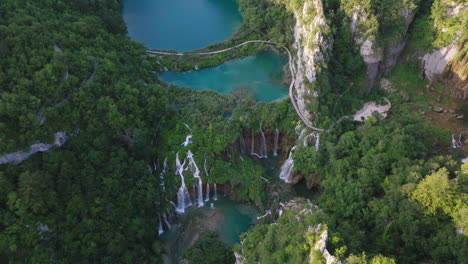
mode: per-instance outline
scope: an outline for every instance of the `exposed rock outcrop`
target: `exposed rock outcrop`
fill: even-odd
[[[442,81],[450,94],[455,97],[466,99],[468,92],[468,59],[466,55],[461,56],[463,45],[465,45],[466,37],[463,39],[467,29],[462,23],[454,22],[463,17],[468,15],[468,2],[460,2],[458,3],[447,0],[443,0],[435,3],[439,5],[432,8],[436,9],[446,9],[442,16],[435,19],[434,26],[439,35],[445,36],[446,39],[452,39],[448,45],[432,51],[422,56],[421,62],[425,78],[431,82]]]
[[[379,36],[377,27],[379,16],[375,14],[372,10],[369,2],[363,2],[350,8],[345,8],[347,14],[349,18],[351,30],[355,44],[359,46],[360,53],[364,61],[367,65],[367,90],[370,91],[374,86],[379,75],[380,74],[384,76],[389,74],[395,65],[400,54],[403,50],[407,41],[407,31],[413,19],[416,12],[417,6],[411,2],[401,3],[398,8],[404,24],[401,32],[385,42],[383,46],[379,45],[377,40]]]
[[[313,85],[319,78],[327,59],[328,53],[331,48],[331,40],[328,27],[321,0],[308,0],[302,1],[288,0],[284,1],[278,0],[271,0],[276,3],[284,5],[288,11],[292,13],[295,19],[294,34],[293,53],[295,53],[293,66],[295,74],[294,79],[295,81],[294,86],[296,99],[299,110],[306,119],[313,117],[315,113],[313,113],[318,105],[316,98],[320,95],[320,90]]]

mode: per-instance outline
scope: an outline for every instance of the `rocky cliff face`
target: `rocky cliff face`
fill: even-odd
[[[294,86],[297,93],[297,100],[298,106],[306,118],[310,120],[311,114],[307,108],[308,104],[319,95],[319,91],[311,89],[310,84],[316,81],[318,75],[324,62],[327,50],[329,50],[331,45],[326,35],[328,28],[323,10],[322,2],[319,0],[305,1],[303,8],[298,8],[294,10],[294,14],[296,21],[294,29],[294,37],[295,41],[293,47],[296,51],[295,67],[296,71],[295,82]]]
[[[329,27],[327,24],[321,0],[306,0],[302,1],[292,0],[271,0],[280,5],[284,5],[287,10],[293,14],[295,19],[294,32],[294,40],[292,53],[294,57],[293,67],[295,72],[294,81],[294,86],[296,99],[299,109],[303,114],[305,118],[309,119],[315,114],[309,109],[315,109],[310,104],[317,106],[317,98],[320,92],[314,85],[320,75],[326,60],[328,52],[331,48],[331,40],[328,33]]]
[[[378,15],[374,14],[370,6],[370,2],[364,2],[356,4],[350,8],[348,7],[346,12],[349,18],[351,30],[355,44],[359,46],[361,55],[367,65],[367,77],[368,81],[367,90],[370,91],[374,86],[379,75],[388,75],[394,67],[399,56],[406,44],[407,39],[406,34],[416,12],[417,6],[410,2],[401,4],[398,10],[404,23],[402,31],[386,42],[383,46],[379,45],[377,41],[378,35],[378,31],[376,27],[378,23]]]
[[[461,21],[463,16],[468,16],[468,3],[464,2],[456,3],[448,0],[444,0],[435,8],[445,10],[442,17],[434,21],[434,26],[439,35],[449,34],[451,41],[448,45],[430,52],[421,57],[421,62],[424,76],[429,82],[442,81],[448,89],[450,94],[458,98],[466,99],[468,95],[468,59],[466,55],[459,57],[464,44],[463,35],[466,35],[467,28],[461,23],[452,23],[453,25],[447,25],[448,21]]]

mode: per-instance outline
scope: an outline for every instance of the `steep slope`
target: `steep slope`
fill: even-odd
[[[355,44],[359,46],[360,52],[367,66],[367,91],[369,91],[375,86],[377,78],[381,75],[388,75],[395,65],[399,56],[406,44],[407,36],[406,34],[416,12],[419,0],[380,1],[376,0],[354,1],[342,0],[341,3],[344,10],[348,17]]]

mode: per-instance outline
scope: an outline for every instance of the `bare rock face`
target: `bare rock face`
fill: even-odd
[[[307,107],[314,99],[319,96],[319,91],[312,88],[312,83],[316,82],[325,62],[328,52],[331,48],[331,40],[328,33],[329,27],[327,24],[321,0],[306,0],[302,1],[288,0],[271,0],[278,4],[284,5],[286,9],[294,15],[296,22],[294,26],[294,34],[293,53],[295,53],[293,66],[295,74],[294,79],[294,83],[295,95],[299,110],[306,119],[310,119],[314,113],[310,113]]]
[[[424,70],[424,74],[427,80],[431,81],[431,82],[436,80],[441,77],[442,74],[450,61],[452,61],[458,52],[458,48],[453,46],[449,46],[434,51],[431,53],[425,54],[422,59],[423,66]]]
[[[468,2],[462,2],[458,3],[447,0],[442,0],[437,8],[444,8],[445,10],[443,19],[435,20],[434,26],[440,34],[451,34],[450,36],[453,40],[446,46],[432,51],[424,55],[421,60],[421,64],[423,69],[423,73],[426,79],[431,82],[438,81],[438,80],[442,81],[450,94],[456,98],[465,99],[468,95],[468,66],[467,64],[468,58],[455,59],[460,52],[462,43],[459,43],[462,35],[465,34],[467,29],[462,27],[464,25],[447,25],[443,23],[458,16],[467,15],[468,9]]]
[[[295,88],[297,92],[297,100],[298,106],[306,118],[310,120],[311,114],[307,111],[306,107],[310,102],[309,97],[318,97],[318,91],[313,91],[307,86],[307,82],[312,83],[317,80],[317,75],[320,70],[320,66],[324,61],[324,55],[321,50],[330,48],[323,33],[328,27],[323,10],[322,2],[319,0],[315,0],[305,2],[302,10],[297,10],[294,14],[296,20],[296,24],[294,30],[295,41],[293,45],[297,52],[296,65],[296,77]]]
[[[379,46],[377,40],[378,34],[376,28],[372,28],[371,25],[375,25],[378,18],[371,10],[370,6],[364,6],[364,4],[357,5],[347,12],[350,22],[351,30],[355,44],[359,46],[361,56],[367,65],[367,75],[368,81],[367,90],[370,91],[374,86],[379,75],[385,76],[389,74],[396,64],[398,58],[407,43],[406,34],[409,27],[414,18],[416,12],[417,6],[410,3],[404,3],[399,10],[404,22],[404,27],[402,31],[390,40],[385,43],[384,46]]]

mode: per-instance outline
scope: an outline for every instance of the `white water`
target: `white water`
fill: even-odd
[[[261,179],[268,183],[269,181],[269,180],[262,176],[259,176]]]
[[[191,139],[192,137],[192,136],[190,133],[188,136],[187,134],[185,141],[182,143],[181,144],[182,147],[185,147],[192,143]]]
[[[467,157],[461,160],[463,161],[460,162],[464,163],[467,163],[468,161],[468,157]]]
[[[68,138],[65,132],[59,132],[55,133],[55,139],[53,144],[39,143],[31,145],[29,151],[25,152],[20,151],[8,154],[5,155],[0,157],[0,165],[12,162],[19,163],[27,159],[32,155],[38,152],[43,152],[56,148],[63,146],[66,142]]]
[[[273,155],[276,156],[278,155],[277,152],[279,137],[279,131],[277,127],[275,130],[274,146],[273,151]]]
[[[280,176],[279,175],[280,179],[281,179],[287,183],[290,183],[292,179],[292,174],[294,166],[294,161],[292,157],[293,152],[296,148],[298,146],[294,146],[290,151],[288,158],[283,164],[281,167]]]
[[[158,228],[158,235],[162,235],[164,232],[162,225],[161,217],[162,216],[158,215],[159,220],[158,223],[159,221]]]
[[[160,179],[161,181],[160,186],[164,193],[166,191],[165,189],[164,176],[167,172],[168,171],[167,162],[167,158],[165,158],[163,164],[163,168],[160,175]]]
[[[454,134],[452,134],[452,148],[460,148],[462,146],[461,141],[461,135],[459,135],[459,139],[458,141],[454,138]]]
[[[183,123],[185,127],[191,131],[193,130],[187,125],[189,124]]]
[[[176,212],[180,214],[184,213],[186,208],[190,206],[191,204],[190,196],[187,187],[186,187],[184,178],[183,174],[185,162],[185,159],[183,164],[181,164],[177,152],[176,157],[176,174],[179,174],[181,178],[181,185],[177,193],[178,203],[177,202]]]
[[[187,154],[187,157],[189,161],[189,165],[192,169],[193,175],[194,178],[198,179],[198,203],[198,207],[202,207],[204,206],[202,184],[202,180],[199,174],[200,174],[200,171],[193,157],[193,153],[189,150]]]
[[[209,183],[207,183],[206,186],[206,190],[205,203],[207,200],[208,202],[210,198],[209,193],[210,195]]]
[[[165,212],[163,215],[163,219],[165,223],[169,230],[171,227],[171,226],[167,219]]]
[[[269,215],[271,215],[271,210],[266,210],[266,213],[264,215],[257,217],[257,220],[261,219]]]
[[[215,201],[218,200],[217,195],[217,186],[215,182],[214,184],[214,197],[213,198]]]
[[[260,123],[260,127],[261,137],[262,135],[261,141],[260,156],[263,158],[268,158],[267,151],[266,139],[264,133],[262,129],[262,120]]]

